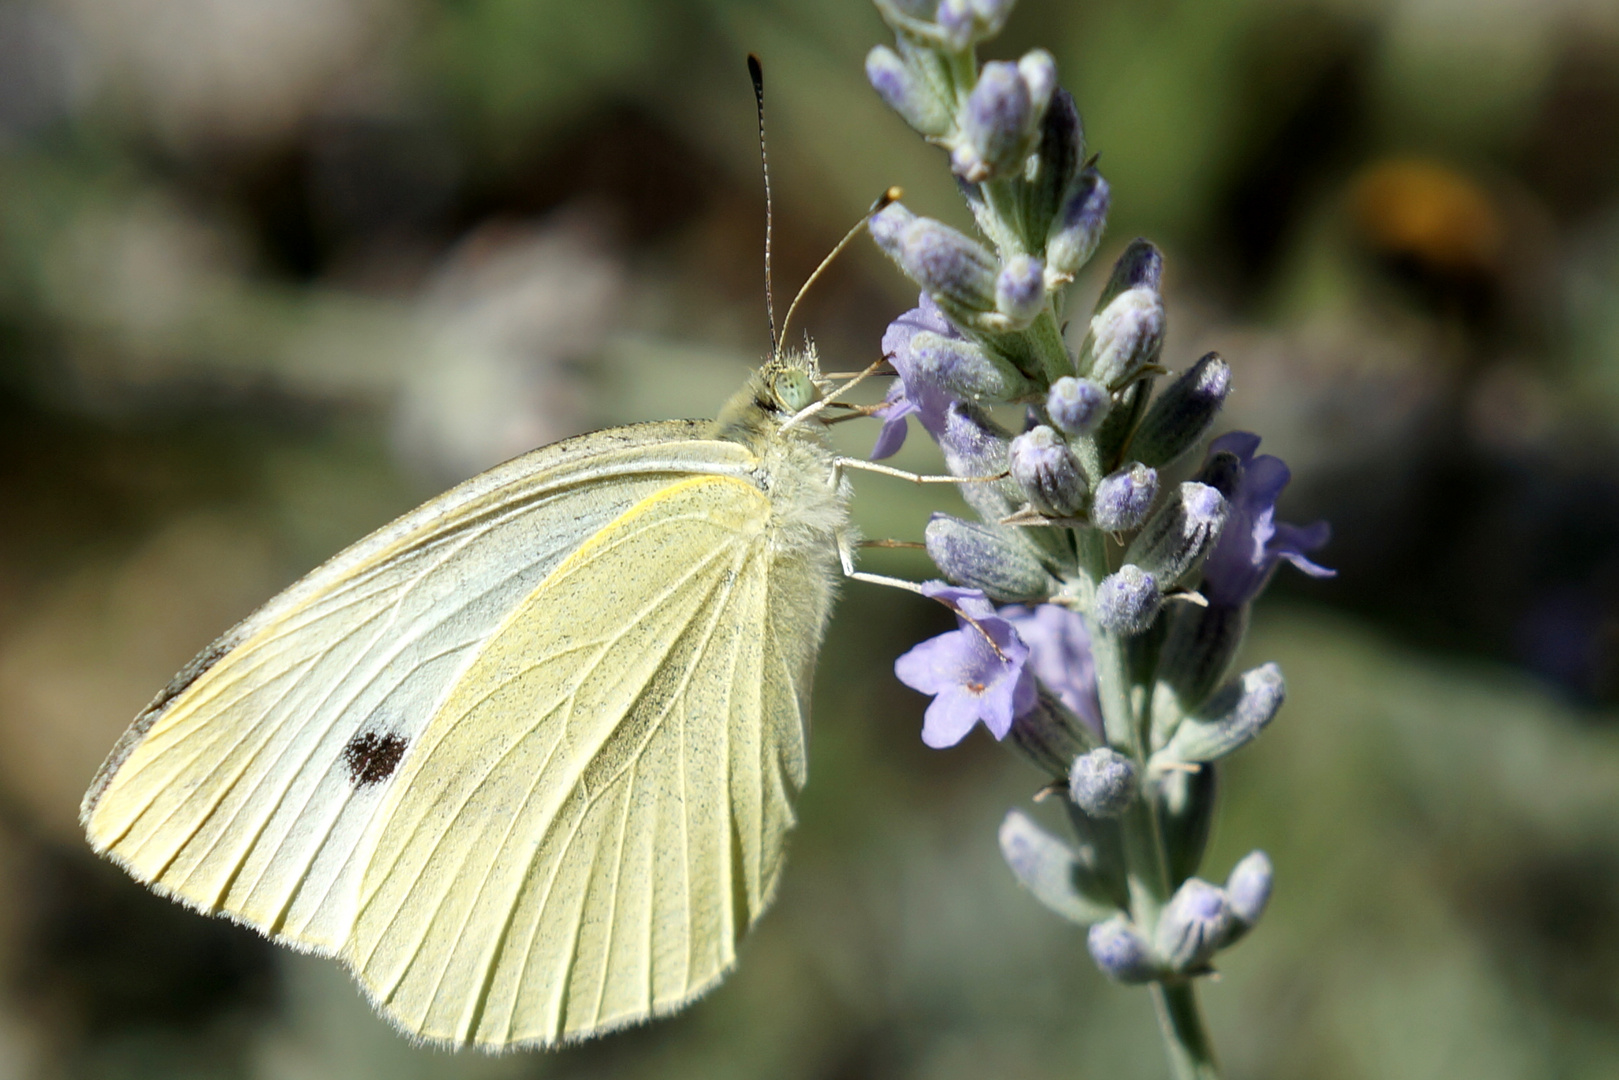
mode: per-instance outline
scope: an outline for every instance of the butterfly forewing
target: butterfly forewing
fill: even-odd
[[[544,448],[464,484],[345,551],[260,610],[204,654],[131,727],[87,793],[83,813],[91,843],[155,888],[206,910],[217,910],[306,949],[334,952],[348,936],[374,818],[425,728],[498,625],[582,542],[648,496],[692,473],[744,473],[755,462],[742,447],[700,439],[700,425],[668,422],[600,433]]]
[[[820,618],[770,619],[770,595],[812,588],[812,566],[772,544],[770,502],[756,486],[736,479],[697,476],[653,495],[601,531],[553,571],[489,640],[421,738],[384,807],[347,958],[380,1006],[404,1028],[429,1038],[503,1046],[579,1037],[677,1007],[713,983],[733,963],[735,942],[770,899],[804,767],[805,678],[819,641]]]

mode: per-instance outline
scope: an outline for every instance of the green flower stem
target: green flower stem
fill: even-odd
[[[1149,938],[1155,933],[1159,915],[1171,892],[1168,865],[1154,800],[1143,796],[1121,820],[1132,921]],[[1123,640],[1087,619],[1106,736],[1112,746],[1131,755],[1144,770],[1147,748],[1134,703],[1134,690]],[[1171,984],[1153,983],[1152,991],[1168,1056],[1178,1080],[1218,1080],[1219,1071],[1190,980]],[[1097,529],[1076,529],[1079,567],[1089,594],[1109,571],[1105,539]]]
[[[1177,1080],[1219,1080],[1220,1072],[1197,999],[1194,983],[1187,981],[1172,984],[1154,983],[1151,988],[1168,1054]]]
[[[1029,341],[1040,360],[1048,385],[1063,377],[1075,374],[1074,364],[1064,344],[1060,328],[1052,305],[1048,303],[1045,309],[1025,332]]]

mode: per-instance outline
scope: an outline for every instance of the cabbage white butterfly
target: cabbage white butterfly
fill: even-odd
[[[495,1049],[573,1041],[678,1009],[715,984],[734,962],[736,944],[773,898],[806,769],[806,722],[813,669],[840,575],[889,581],[853,571],[843,465],[897,471],[835,457],[807,421],[828,403],[813,351],[789,355],[778,348],[712,422],[668,421],[603,430],[536,450],[461,484],[338,554],[228,632],[185,667],[125,731],[85,794],[80,816],[91,845],[161,895],[250,926],[285,945],[343,960],[381,1013],[420,1040]]]
[[[676,1009],[711,987],[734,962],[736,943],[773,897],[805,767],[805,726],[812,669],[835,592],[849,514],[834,457],[809,425],[783,426],[818,399],[814,353],[771,358],[712,422],[661,422],[600,431],[536,450],[456,487],[334,557],[220,638],[178,675],[123,735],[86,794],[80,814],[92,846],[163,895],[243,923],[295,948],[342,958],[382,1012],[412,1036],[496,1048],[573,1040]]]

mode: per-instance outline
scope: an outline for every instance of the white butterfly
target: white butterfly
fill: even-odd
[[[846,492],[832,455],[811,426],[787,422],[817,398],[813,356],[768,361],[714,423],[662,422],[602,431],[537,450],[464,483],[349,548],[268,603],[195,659],[133,723],[105,763],[82,803],[90,843],[154,889],[202,911],[223,914],[292,947],[343,959],[383,1014],[422,1039],[495,1048],[573,1040],[679,1008],[716,983],[735,960],[736,943],[773,898],[804,772],[810,679],[847,546]]]

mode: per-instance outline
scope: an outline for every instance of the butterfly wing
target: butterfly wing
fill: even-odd
[[[404,1029],[430,1039],[500,1046],[577,1038],[676,1008],[716,982],[733,961],[735,942],[772,897],[795,796],[803,781],[806,686],[831,593],[823,558],[783,552],[770,535],[771,502],[755,485],[735,479],[697,476],[659,492],[600,532],[556,568],[489,640],[427,729],[387,799],[346,959],[381,1008]]]
[[[673,422],[605,431],[543,448],[463,484],[343,552],[244,621],[188,666],[126,732],[85,796],[81,817],[92,845],[158,891],[205,911],[221,912],[300,948],[334,953],[350,934],[372,823],[419,738],[490,636],[581,543],[651,494],[694,473],[745,473],[757,463],[741,446],[701,439],[702,424]]]

